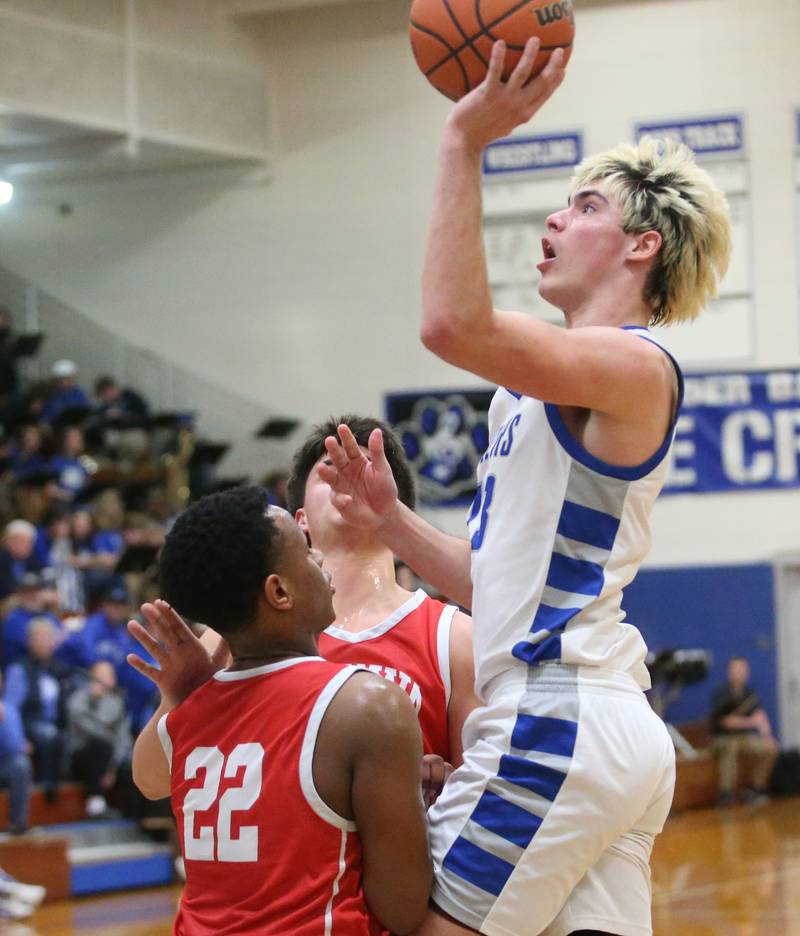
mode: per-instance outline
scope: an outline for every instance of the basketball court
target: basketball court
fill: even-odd
[[[653,863],[655,936],[795,936],[800,932],[800,800],[788,797],[757,808],[737,807],[725,810],[689,810],[671,818],[657,843]],[[70,900],[47,905],[26,923],[4,923],[2,936],[169,936],[180,889],[174,886],[93,899]]]

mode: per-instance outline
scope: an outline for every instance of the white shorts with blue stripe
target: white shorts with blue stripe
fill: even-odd
[[[652,933],[649,859],[655,837],[661,831],[671,806],[675,772],[674,747],[663,723],[652,711],[637,683],[627,673],[553,663],[529,669],[527,677],[513,672],[492,688],[490,704],[473,712],[464,726],[464,763],[451,777],[429,816],[436,881],[432,898],[439,908],[466,926],[490,936],[564,936],[585,928],[627,936],[648,936]]]

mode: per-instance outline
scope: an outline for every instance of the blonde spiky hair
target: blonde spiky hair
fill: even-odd
[[[592,182],[604,180],[611,194],[622,208],[624,230],[628,233],[643,233],[653,229],[661,235],[662,243],[645,288],[645,298],[652,308],[651,323],[664,325],[694,319],[711,298],[716,297],[719,284],[727,269],[731,252],[731,228],[728,207],[724,194],[716,188],[708,173],[696,164],[692,151],[684,144],[645,137],[636,145],[624,144],[612,150],[586,159],[576,168],[572,186],[572,194]]]

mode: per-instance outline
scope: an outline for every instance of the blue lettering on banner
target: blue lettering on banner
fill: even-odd
[[[517,137],[500,140],[489,145],[485,150],[483,156],[483,172],[487,175],[500,175],[566,168],[571,168],[580,162],[583,157],[583,141],[580,132],[553,136]]]
[[[646,135],[682,142],[699,155],[726,154],[744,153],[744,130],[742,118],[737,116],[724,116],[673,122],[641,123],[636,125],[635,132],[638,139]]]

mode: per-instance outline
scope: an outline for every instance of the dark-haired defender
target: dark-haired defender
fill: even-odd
[[[269,936],[318,936],[323,933],[373,936],[384,929],[407,934],[424,915],[431,879],[423,810],[419,792],[421,747],[416,715],[406,695],[383,679],[351,666],[329,663],[318,657],[316,639],[333,618],[332,589],[319,552],[310,549],[302,532],[286,512],[269,506],[261,488],[241,488],[202,499],[178,518],[166,541],[160,562],[163,595],[179,613],[205,621],[226,639],[234,661],[157,722],[186,869],[186,884],[173,932],[178,936],[204,933]],[[163,645],[140,626],[131,630],[162,666],[175,665],[176,645],[192,635],[174,615],[170,634],[162,628]],[[139,670],[158,680],[155,669],[132,657]]]
[[[333,465],[321,473],[334,489],[333,502],[353,524],[371,529],[404,560],[444,593],[472,609],[477,688],[487,705],[473,712],[464,730],[464,760],[429,813],[437,912],[430,913],[417,936],[450,936],[477,931],[494,936],[565,936],[587,930],[619,936],[649,936],[651,930],[649,856],[670,807],[675,755],[669,736],[641,691],[649,686],[643,638],[621,611],[622,589],[633,579],[649,546],[650,514],[664,480],[681,391],[680,371],[649,331],[648,324],[692,319],[714,292],[730,253],[730,228],[724,198],[685,147],[645,140],[590,159],[578,168],[566,208],[548,217],[540,293],[564,313],[566,329],[492,307],[481,239],[481,153],[487,144],[531,119],[564,77],[558,49],[538,77],[530,79],[539,41],[532,40],[507,83],[501,82],[505,46],[496,43],[486,81],[456,104],[446,125],[423,279],[423,343],[443,359],[499,385],[489,412],[491,442],[478,467],[478,491],[469,520],[469,542],[447,537],[399,504],[377,432],[370,440],[370,462],[345,428],[327,443]]]
[[[289,508],[314,547],[320,549],[337,586],[333,604],[337,619],[320,635],[319,648],[323,657],[334,662],[364,665],[405,689],[418,712],[425,754],[434,754],[457,766],[462,762],[462,728],[467,715],[479,704],[474,692],[471,623],[466,614],[427,595],[422,589],[410,593],[397,582],[392,551],[377,537],[346,522],[331,503],[329,484],[320,477],[320,468],[330,461],[324,441],[341,424],[347,425],[364,453],[371,433],[377,429],[382,435],[385,455],[398,486],[398,499],[412,510],[415,503],[414,479],[399,438],[385,423],[370,417],[347,415],[338,420],[330,419],[314,428],[296,452],[289,481]]]

